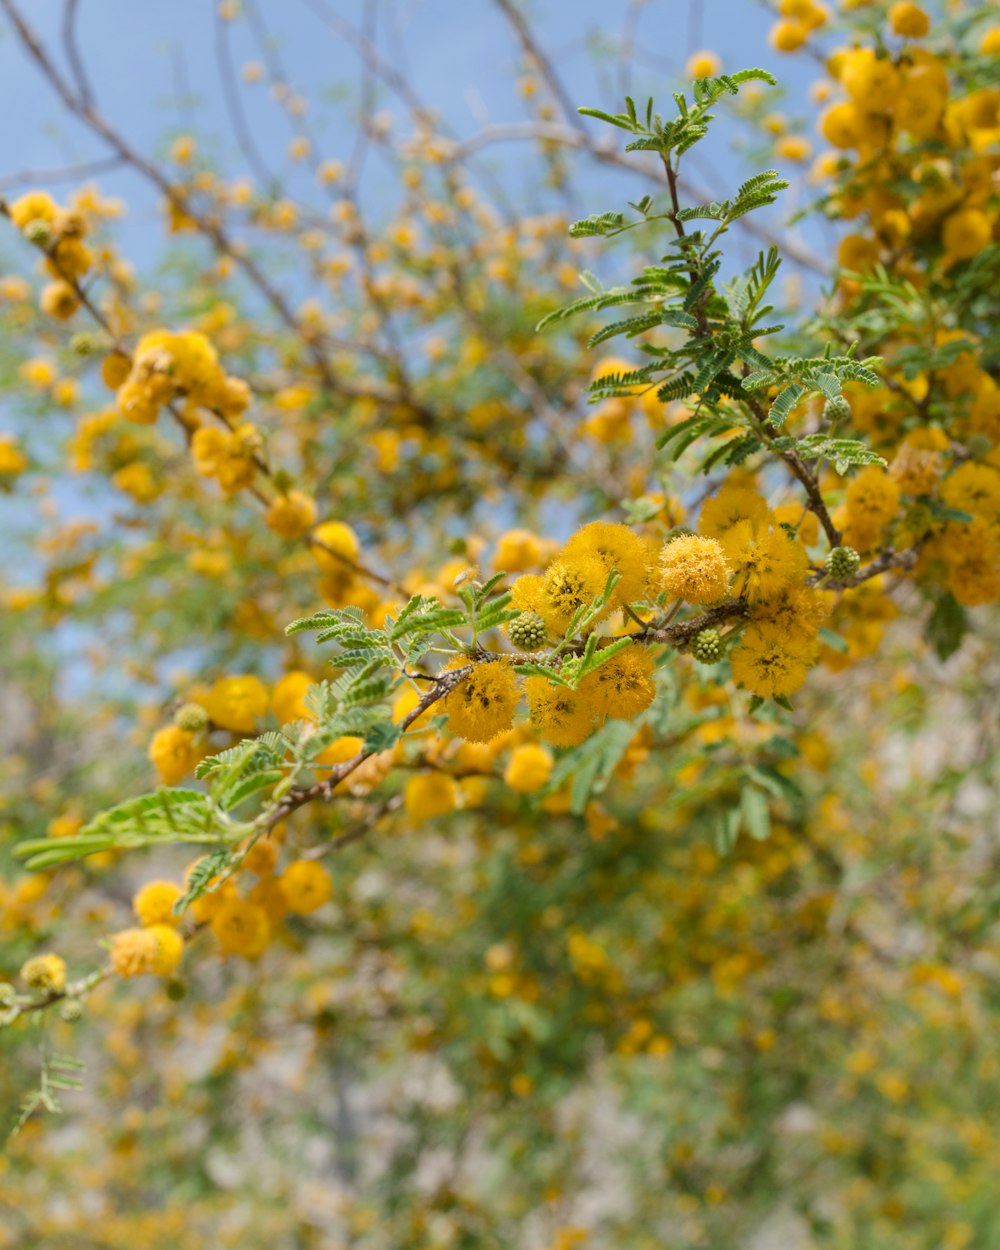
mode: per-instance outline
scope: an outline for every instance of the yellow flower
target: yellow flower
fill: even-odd
[[[701,509],[698,526],[703,535],[721,539],[725,533],[740,521],[764,522],[768,513],[766,501],[757,491],[749,487],[734,485],[727,485],[715,495],[706,500]]]
[[[259,679],[251,675],[224,677],[215,683],[208,694],[205,705],[210,718],[217,726],[235,733],[252,733],[259,718],[265,715],[269,702],[266,688]]]
[[[420,823],[438,816],[443,816],[454,810],[458,801],[458,792],[453,778],[444,773],[435,772],[416,775],[408,781],[404,793],[404,802],[407,814],[413,822]]]
[[[46,271],[54,278],[69,281],[77,280],[85,275],[93,264],[93,254],[78,238],[63,238],[56,243],[45,263]]]
[[[822,114],[818,123],[818,129],[823,138],[835,148],[846,149],[859,147],[864,132],[862,116],[854,104],[847,100],[830,105]]]
[[[315,756],[314,763],[327,766],[333,766],[355,758],[361,751],[364,745],[363,738],[351,735],[346,735],[338,738]]]
[[[152,972],[160,950],[160,942],[156,934],[152,929],[142,928],[133,928],[121,931],[112,937],[110,948],[110,966],[115,975],[125,978],[135,977]]]
[[[808,31],[805,26],[796,21],[786,20],[777,23],[771,30],[769,36],[770,44],[775,50],[786,53],[796,51],[806,43],[808,38]]]
[[[812,153],[812,146],[804,136],[796,135],[787,135],[782,137],[775,143],[775,151],[778,156],[788,161],[801,162],[807,161]]]
[[[615,719],[631,719],[651,705],[656,695],[656,688],[653,676],[655,669],[653,657],[645,647],[633,645],[618,653],[581,681],[580,687],[601,713]]]
[[[147,503],[157,498],[163,489],[163,484],[155,478],[149,466],[143,462],[135,461],[112,474],[112,482],[117,488],[128,494],[139,503]]]
[[[278,854],[278,846],[276,841],[268,836],[257,839],[244,854],[241,867],[261,877],[272,875],[276,865]]]
[[[848,486],[845,499],[847,522],[844,527],[843,538],[844,543],[863,553],[872,549],[880,542],[886,527],[896,514],[899,502],[899,488],[894,480],[880,467],[872,465],[862,469]]]
[[[13,476],[22,472],[27,467],[28,461],[17,445],[15,438],[11,436],[0,436],[0,474]]]
[[[682,599],[695,604],[710,603],[725,597],[728,585],[729,569],[722,546],[716,539],[682,534],[666,543],[660,552],[660,583],[669,600]]]
[[[543,578],[537,609],[553,632],[562,634],[567,628],[579,607],[589,605],[604,589],[608,575],[603,561],[594,554],[584,553],[574,557],[557,559],[547,570]]]
[[[722,544],[733,570],[732,592],[745,597],[750,604],[775,597],[788,587],[804,580],[808,567],[808,557],[802,544],[781,528],[773,529],[744,520],[726,532]]]
[[[123,384],[128,376],[131,369],[131,359],[122,352],[112,352],[103,358],[101,366],[102,381],[110,390],[118,390]]]
[[[1000,25],[990,27],[982,36],[979,45],[979,52],[984,56],[1000,56]]]
[[[967,462],[954,471],[942,484],[940,490],[941,500],[949,507],[969,512],[987,519],[995,520],[1000,509],[1000,474],[988,465]]]
[[[48,193],[41,191],[32,191],[23,195],[9,205],[10,217],[16,227],[22,230],[32,221],[38,220],[53,224],[59,209],[55,201]]]
[[[916,496],[931,494],[941,474],[943,466],[941,455],[936,451],[920,448],[907,441],[900,448],[890,465],[890,473],[902,493]]]
[[[899,89],[899,74],[889,57],[879,57],[873,48],[863,47],[850,50],[845,56],[840,74],[840,82],[849,96],[861,109],[872,112],[883,112],[891,110]]]
[[[289,865],[279,879],[279,884],[291,911],[301,915],[309,914],[325,904],[332,896],[333,883],[329,873],[322,865],[315,861],[299,860]]]
[[[572,561],[581,557],[595,556],[604,568],[606,578],[614,568],[620,576],[611,598],[611,604],[618,608],[644,597],[647,580],[647,557],[645,544],[631,529],[620,523],[593,522],[583,527],[570,537],[561,554],[563,559]]]
[[[964,208],[945,218],[942,228],[942,242],[948,263],[973,258],[991,244],[993,236],[993,227],[989,216],[978,208]]]
[[[783,697],[793,693],[804,681],[810,664],[800,651],[792,649],[790,641],[779,626],[767,624],[751,624],[746,629],[740,645],[731,652],[732,674],[737,683],[761,698]]]
[[[75,313],[80,303],[79,298],[74,290],[68,283],[61,281],[56,281],[46,285],[43,289],[40,298],[40,306],[43,312],[58,320],[66,320]]]
[[[701,50],[692,54],[686,63],[684,72],[686,77],[692,79],[697,79],[717,76],[721,70],[722,64],[720,57],[714,52],[707,50]]]
[[[920,6],[907,0],[899,0],[890,7],[888,15],[891,30],[895,35],[907,38],[922,38],[927,35],[930,28],[930,21],[928,15]]]
[[[50,993],[63,993],[66,983],[66,963],[59,955],[50,953],[33,957],[24,963],[20,971],[20,978],[32,989],[40,990]]]
[[[501,535],[498,541],[494,561],[494,568],[510,573],[523,571],[541,563],[543,556],[542,541],[532,532],[522,529],[513,529]]]
[[[291,490],[286,494],[277,496],[270,505],[265,516],[265,522],[273,532],[286,539],[294,539],[300,537],[311,529],[315,522],[317,513],[315,500],[299,491]]]
[[[226,899],[214,910],[210,920],[210,927],[223,953],[240,955],[250,958],[258,957],[266,947],[270,938],[270,923],[266,912],[259,905],[234,896]]]
[[[184,944],[183,937],[169,924],[157,924],[149,927],[148,932],[154,937],[156,948],[150,963],[149,971],[158,976],[170,976],[175,972],[183,956]]]
[[[528,677],[525,685],[531,718],[542,737],[554,745],[567,747],[577,745],[586,739],[596,727],[597,713],[591,698],[586,690],[576,690],[551,684],[546,677]]]
[[[554,763],[552,754],[539,745],[532,743],[520,744],[512,751],[504,772],[504,780],[511,789],[519,793],[533,793],[543,788],[549,780]]]
[[[170,881],[158,880],[147,884],[140,889],[133,898],[133,909],[137,918],[142,926],[177,926],[182,918],[174,913],[173,907],[182,894],[180,887]]]
[[[338,573],[344,572],[348,565],[356,563],[360,554],[360,543],[353,529],[346,523],[335,521],[328,521],[320,525],[313,531],[311,551],[319,567],[327,572]]]
[[[201,751],[196,745],[192,734],[174,725],[169,725],[158,730],[151,740],[148,750],[148,757],[156,769],[163,784],[173,786],[192,770],[201,757]]]
[[[831,594],[805,585],[795,585],[784,588],[776,597],[763,600],[750,607],[749,614],[750,620],[755,624],[769,624],[778,628],[796,647],[806,647],[815,642],[819,630],[829,613]]]
[[[276,682],[271,694],[271,711],[281,725],[297,720],[308,719],[309,715],[304,702],[305,693],[314,683],[313,679],[306,671],[294,670],[285,674]]]
[[[949,573],[947,582],[948,588],[959,603],[971,607],[993,602],[1000,597],[1000,527],[978,516],[972,523],[967,525],[957,524],[947,526],[945,537],[945,549]]]
[[[512,667],[504,661],[479,663],[442,701],[442,707],[448,716],[448,728],[453,735],[475,743],[486,743],[512,727],[516,707],[520,697],[517,677]]]

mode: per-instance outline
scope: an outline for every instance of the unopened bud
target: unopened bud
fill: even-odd
[[[852,576],[858,571],[861,561],[859,553],[851,547],[837,547],[832,549],[826,557],[825,566],[829,574],[836,579],[844,579]]]

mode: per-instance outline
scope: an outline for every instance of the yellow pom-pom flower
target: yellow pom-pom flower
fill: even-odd
[[[601,713],[615,719],[631,719],[651,705],[656,695],[656,688],[653,676],[655,669],[653,657],[646,648],[634,645],[619,652],[580,682],[580,687]]]
[[[699,50],[691,55],[685,65],[685,76],[690,79],[697,79],[716,76],[720,73],[722,66],[721,58],[715,53],[709,50]]]
[[[733,572],[732,592],[743,597],[751,604],[775,597],[787,587],[803,581],[808,569],[808,559],[804,546],[781,528],[774,529],[748,521],[743,521],[732,527],[721,541]]]
[[[698,526],[703,535],[721,539],[725,533],[740,521],[764,522],[768,513],[766,501],[758,492],[749,487],[737,486],[724,486],[722,490],[704,502],[701,509]]]
[[[329,872],[318,862],[310,860],[298,860],[289,865],[279,879],[279,883],[290,910],[294,913],[301,915],[309,914],[324,905],[332,896],[333,884]]]
[[[254,731],[258,719],[266,713],[269,701],[266,688],[259,679],[251,675],[223,677],[213,685],[206,699],[206,708],[210,718],[217,726],[235,733],[250,733]]]
[[[183,955],[184,941],[180,934],[168,924],[158,924],[149,927],[147,931],[154,937],[156,947],[150,962],[149,971],[158,976],[171,976],[180,964]]]
[[[584,741],[593,731],[597,723],[597,713],[591,697],[586,690],[572,689],[551,684],[544,676],[527,678],[526,693],[532,722],[545,740],[556,746],[574,746]]]
[[[890,27],[894,35],[906,38],[920,39],[927,35],[931,26],[928,14],[918,5],[908,0],[899,0],[891,6],[888,13]]]
[[[541,563],[543,558],[543,546],[539,537],[526,529],[513,529],[501,535],[498,539],[494,561],[495,568],[509,573],[522,572]]]
[[[612,595],[611,604],[618,608],[642,598],[646,591],[647,577],[647,556],[645,544],[629,527],[619,523],[593,522],[578,530],[567,542],[562,553],[562,558],[569,561],[596,556],[605,571],[605,580],[613,569],[620,575]]]
[[[543,578],[537,609],[553,632],[563,634],[579,607],[589,605],[604,589],[608,575],[604,563],[594,554],[584,553],[573,557],[561,558],[550,565]]]
[[[442,700],[442,706],[449,719],[449,729],[453,735],[474,743],[487,743],[511,728],[520,693],[516,674],[508,663],[500,661],[479,664]]]
[[[51,224],[56,220],[59,208],[54,199],[45,191],[32,191],[24,194],[9,205],[9,214],[12,221],[18,229],[23,230],[30,222],[38,220]]]
[[[271,696],[271,711],[282,726],[292,721],[307,719],[309,715],[304,702],[304,697],[309,688],[314,684],[313,678],[306,672],[299,670],[292,670],[281,677],[274,685]]]
[[[270,505],[265,516],[265,522],[270,529],[281,537],[289,540],[298,538],[309,531],[315,523],[317,512],[315,501],[304,493],[296,490],[291,490],[286,494],[277,496]]]
[[[454,779],[446,774],[437,772],[416,775],[408,781],[404,793],[404,804],[408,817],[416,823],[422,823],[432,818],[445,815],[454,810],[458,801],[458,792]]]
[[[508,787],[517,792],[526,794],[535,793],[546,785],[551,774],[554,762],[551,753],[539,745],[532,743],[517,745],[512,751],[504,772],[504,780]]]
[[[131,928],[117,933],[112,937],[110,947],[110,966],[115,975],[124,978],[132,978],[152,972],[160,947],[156,933],[146,928]]]
[[[133,899],[133,910],[141,925],[145,927],[160,926],[177,926],[182,918],[173,911],[174,905],[182,895],[180,887],[170,881],[158,880],[146,884],[136,894]]]
[[[333,573],[342,573],[349,564],[356,563],[360,554],[360,542],[354,530],[345,522],[329,521],[321,524],[313,531],[311,550],[315,560],[322,570]]]
[[[737,683],[761,698],[785,697],[798,689],[804,681],[809,667],[809,660],[800,650],[796,650],[779,626],[760,624],[747,627],[740,645],[730,653],[733,676]]]
[[[249,901],[234,896],[226,899],[215,909],[210,921],[210,928],[222,952],[252,958],[259,956],[266,947],[270,938],[270,923],[264,909]]]
[[[162,783],[168,786],[174,786],[193,769],[201,757],[201,752],[191,733],[175,725],[171,725],[160,729],[153,737],[148,748],[148,757],[156,769]]]
[[[722,545],[716,539],[694,535],[680,535],[664,545],[660,555],[660,583],[670,600],[682,599],[690,603],[702,604],[717,601],[726,595],[729,577],[729,568]]]

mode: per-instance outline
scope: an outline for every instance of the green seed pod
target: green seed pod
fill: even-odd
[[[852,576],[859,569],[861,561],[859,553],[851,547],[838,547],[831,550],[826,558],[825,566],[830,575],[837,579],[844,579]]]
[[[107,345],[104,339],[98,334],[86,332],[81,332],[73,335],[70,341],[70,349],[74,354],[84,357],[95,355],[105,350]]]
[[[49,247],[53,239],[51,224],[41,218],[36,218],[27,222],[23,231],[24,237],[31,243],[41,248]]]
[[[176,711],[174,718],[174,722],[177,727],[190,733],[198,733],[204,730],[208,724],[208,714],[202,706],[196,703],[185,703]]]
[[[850,417],[852,410],[848,401],[844,396],[841,395],[825,400],[822,412],[823,419],[833,424]]]
[[[533,611],[524,611],[507,623],[507,631],[512,644],[522,651],[533,652],[541,649],[546,643],[548,636],[548,628],[541,615]]]
[[[168,999],[172,1002],[180,1002],[187,996],[187,988],[184,982],[174,979],[169,979],[165,985],[165,992]]]
[[[723,657],[724,647],[718,631],[713,628],[705,628],[695,638],[692,644],[692,653],[695,659],[704,664],[715,664]]]

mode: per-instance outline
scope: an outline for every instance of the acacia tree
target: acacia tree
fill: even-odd
[[[73,494],[85,519],[41,527],[31,572],[4,589],[13,727],[5,833],[4,1091],[18,1107],[1,1193],[18,1244],[400,1246],[746,1245],[752,1234],[827,1246],[962,1246],[992,1243],[995,951],[994,614],[1000,590],[1000,437],[995,318],[999,29],[979,7],[844,3],[835,18],[814,0],[781,0],[770,40],[777,53],[819,54],[820,152],[806,177],[815,213],[841,224],[835,269],[810,305],[777,312],[782,194],[811,158],[810,140],[775,111],[776,76],[699,53],[673,99],[578,109],[520,8],[498,0],[524,61],[529,120],[459,137],[359,29],[322,3],[308,5],[366,66],[351,163],[328,159],[254,4],[219,6],[217,51],[247,177],[227,177],[181,134],[162,164],[139,151],[98,105],[66,10],[64,70],[14,0],[0,0],[11,35],[93,140],[162,195],[173,281],[151,294],[115,248],[117,205],[89,185],[59,196],[35,187],[3,199],[12,269],[2,281],[5,375],[16,432],[0,443],[0,469],[16,500]],[[526,216],[476,161],[497,138],[535,143],[540,177],[570,201],[578,161],[643,182],[622,207]],[[231,27],[245,20],[261,43],[243,79],[267,81],[292,124],[291,158],[310,166],[329,206],[291,196],[256,145],[232,70]],[[726,111],[790,174],[750,167],[718,198],[700,194],[690,163]],[[365,169],[374,150],[398,173],[400,195],[388,220],[366,200]],[[71,647],[87,655],[83,696],[56,682]],[[98,1118],[112,1128],[98,1149],[59,1130]],[[412,132],[401,138],[376,107],[382,91],[404,109]],[[762,245],[745,270],[732,257],[738,231]],[[795,243],[791,263],[823,268]]]

